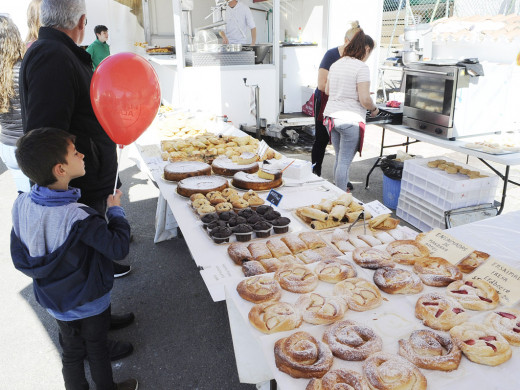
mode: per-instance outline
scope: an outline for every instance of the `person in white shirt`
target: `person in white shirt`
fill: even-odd
[[[323,114],[324,118],[324,124],[329,131],[336,156],[334,170],[335,185],[346,192],[349,179],[349,171],[350,165],[357,151],[361,152],[363,142],[366,111],[370,111],[371,116],[377,116],[378,109],[370,97],[370,71],[365,62],[369,57],[374,47],[373,39],[360,30],[345,48],[342,58],[333,63],[329,70],[328,79],[325,91],[329,98]]]
[[[224,44],[248,44],[248,30],[251,30],[251,43],[253,46],[256,42],[256,28],[251,11],[248,6],[236,0],[232,0],[228,2],[228,6],[226,10],[225,17],[226,24],[225,31],[220,31],[220,35],[222,38]]]

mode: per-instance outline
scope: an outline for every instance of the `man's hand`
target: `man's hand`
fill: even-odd
[[[109,195],[107,199],[107,208],[109,208],[113,206],[120,206],[121,204],[121,198],[123,194],[119,189],[116,189],[116,191],[115,195]]]
[[[223,39],[223,44],[229,44],[229,42],[228,38],[224,36]]]

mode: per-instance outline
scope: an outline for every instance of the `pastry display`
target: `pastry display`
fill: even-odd
[[[510,346],[506,339],[498,332],[491,327],[477,323],[468,322],[454,327],[450,330],[450,334],[454,341],[468,359],[475,363],[493,366],[499,365],[510,359],[512,355],[512,351]]]
[[[487,282],[483,280],[476,280],[466,281],[458,280],[447,286],[447,296],[456,299],[465,309],[474,310],[490,310],[496,308],[499,302],[499,296],[495,288],[493,287]]]
[[[308,384],[305,390],[369,390],[368,385],[362,375],[353,371],[344,369],[335,369],[326,373],[321,379],[313,378]]]
[[[390,294],[415,294],[421,292],[424,288],[423,284],[418,276],[412,272],[407,270],[398,268],[384,267],[377,269],[373,276],[374,283],[383,291]]]
[[[374,353],[381,351],[383,344],[382,340],[372,329],[368,327],[350,320],[344,320],[335,323],[328,328],[323,335],[323,341],[328,344],[334,356],[347,361],[362,361]]]
[[[274,354],[276,367],[281,371],[295,378],[321,378],[329,371],[333,363],[333,356],[328,346],[324,343],[315,339],[313,336],[305,332],[296,332],[289,336],[276,341],[274,348]]]
[[[473,271],[486,261],[490,256],[490,255],[484,252],[478,251],[474,251],[460,262],[457,265],[461,272],[465,273],[469,273]]]
[[[498,332],[513,346],[520,346],[520,310],[509,308],[505,308],[499,311],[490,313],[485,320],[485,324],[491,327]]]
[[[269,301],[263,303],[257,304],[252,307],[248,315],[249,321],[256,329],[263,333],[268,334],[278,332],[291,330],[299,327],[302,322],[302,316],[289,302]]]
[[[363,364],[363,373],[371,389],[376,390],[406,389],[409,390],[425,390],[427,387],[427,380],[418,368],[403,357],[381,352],[379,352],[368,357]]]
[[[359,265],[364,268],[375,269],[383,267],[395,267],[395,263],[387,252],[377,249],[369,247],[363,247],[355,249],[352,256],[354,261]]]
[[[440,287],[446,286],[453,282],[453,281],[462,279],[462,274],[458,268],[442,258],[438,257],[426,257],[417,260],[414,265],[413,271],[418,274],[424,284],[429,286]]]
[[[347,309],[345,301],[338,297],[326,297],[317,293],[310,293],[299,297],[295,304],[298,311],[302,313],[304,322],[317,325],[326,324],[330,324],[343,318],[344,315]]]
[[[305,293],[313,291],[318,286],[318,278],[316,274],[302,265],[288,263],[279,268],[276,272],[274,276],[282,288],[288,291],[296,293]]]
[[[179,181],[192,176],[211,175],[211,167],[207,164],[202,162],[194,161],[181,161],[167,164],[164,168],[164,179],[171,181]]]
[[[337,283],[334,287],[334,295],[342,296],[347,302],[350,309],[357,311],[364,311],[373,309],[381,305],[382,301],[382,298],[378,288],[373,284],[363,278],[353,277]]]
[[[258,164],[256,161],[246,164],[241,164],[237,161],[234,161],[227,157],[223,156],[217,158],[212,162],[211,167],[214,173],[218,175],[227,176],[234,176],[234,174],[238,172],[253,173],[257,172],[259,168]]]
[[[459,303],[455,300],[437,293],[429,293],[421,296],[416,303],[415,310],[416,317],[422,320],[425,325],[436,330],[448,331],[453,327],[461,324],[468,320],[468,314]]]
[[[386,249],[391,256],[394,261],[402,264],[413,265],[418,258],[426,257],[429,256],[429,250],[422,244],[415,240],[397,240],[388,244]]]
[[[281,170],[276,170],[268,171],[264,170],[258,172],[270,172],[268,173],[274,177],[271,179],[261,178],[258,174],[253,173],[237,172],[233,177],[231,184],[235,187],[241,189],[247,190],[262,191],[268,190],[282,186],[282,174]]]
[[[399,354],[418,367],[431,370],[450,371],[456,370],[460,363],[462,353],[459,347],[453,342],[449,336],[445,336],[434,332],[430,330],[425,329],[413,331],[407,340],[403,339],[399,340]]]
[[[198,193],[205,194],[212,191],[221,191],[228,187],[228,182],[225,178],[217,176],[196,176],[192,177],[189,177],[180,181],[177,186],[177,193],[182,196],[189,197],[193,194]]]
[[[261,303],[269,301],[279,301],[281,294],[281,289],[279,283],[270,276],[264,275],[255,276],[242,280],[237,286],[237,292],[242,298],[250,302],[257,303]]]
[[[319,262],[316,266],[314,270],[320,280],[329,283],[336,283],[349,278],[355,277],[358,274],[353,265],[345,261],[333,259],[327,259]]]

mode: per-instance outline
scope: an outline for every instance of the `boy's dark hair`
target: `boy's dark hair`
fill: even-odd
[[[99,34],[100,34],[105,31],[108,31],[108,28],[106,26],[102,25],[97,25],[96,27],[95,25],[94,31],[96,35]]]
[[[75,142],[75,136],[63,130],[49,127],[45,127],[30,131],[17,141],[17,148],[15,154],[18,164],[23,173],[32,181],[41,186],[47,186],[56,182],[57,180],[52,171],[55,164],[63,164],[67,163],[66,157],[68,153],[69,144]]]
[[[361,28],[354,36],[345,48],[343,55],[355,58],[361,61],[365,57],[366,53],[366,47],[368,46],[371,52],[373,49],[375,44],[372,38],[368,34],[367,36]]]

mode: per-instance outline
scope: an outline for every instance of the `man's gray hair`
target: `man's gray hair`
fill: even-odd
[[[85,0],[43,0],[41,4],[41,20],[42,26],[48,27],[59,28],[69,30],[73,29],[77,24],[81,16],[86,14],[86,9]]]

